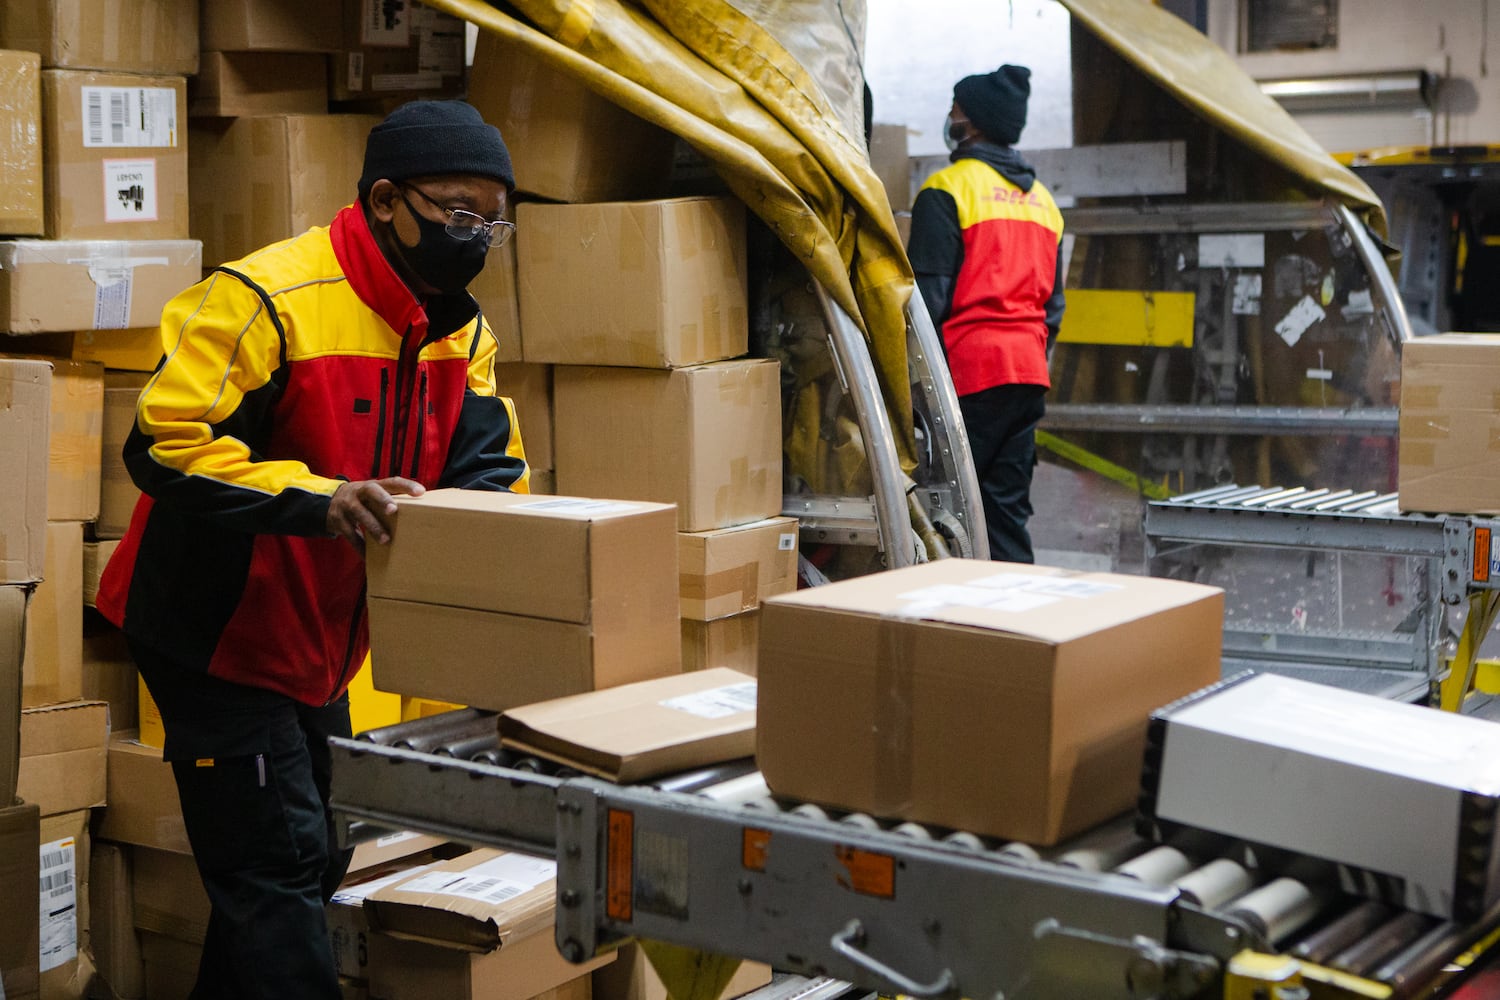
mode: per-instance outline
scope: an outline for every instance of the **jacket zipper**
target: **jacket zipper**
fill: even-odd
[[[420,371],[420,384],[416,417],[417,423],[415,444],[412,454],[410,469],[410,478],[417,480],[422,450],[427,407],[428,373],[425,369]]]
[[[410,413],[410,397],[415,379],[416,356],[420,351],[420,344],[415,344],[415,350],[408,351],[408,345],[413,342],[408,330],[408,336],[404,338],[398,361],[395,400],[395,421],[393,425],[389,467],[389,475],[399,477],[404,459]]]
[[[382,367],[380,373],[380,395],[376,438],[371,467],[371,479],[380,479],[380,460],[386,429],[389,382],[389,370]]]

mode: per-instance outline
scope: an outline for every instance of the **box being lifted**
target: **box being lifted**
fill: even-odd
[[[1245,674],[1155,712],[1141,791],[1142,816],[1170,841],[1177,827],[1204,830],[1338,864],[1343,888],[1446,919],[1476,921],[1500,896],[1496,814],[1500,803],[1500,727],[1492,722],[1270,674]]]

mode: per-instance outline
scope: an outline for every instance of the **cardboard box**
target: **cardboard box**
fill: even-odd
[[[35,900],[39,881],[40,818],[35,805],[18,805],[0,809],[0,899],[17,902],[0,908],[0,989],[8,1000],[36,1000],[39,996],[39,906],[25,904]]]
[[[675,137],[669,132],[634,115],[588,89],[578,78],[554,68],[538,56],[534,50],[491,32],[480,32],[470,75],[468,99],[486,121],[498,127],[511,149],[518,189],[547,199],[575,204],[656,198],[664,194],[671,174]]]
[[[54,241],[26,240],[0,242],[0,325],[8,332],[19,333],[159,327],[162,309],[173,296],[201,280],[201,245],[196,241]],[[107,357],[80,357],[109,364]]]
[[[539,363],[672,368],[737,357],[748,351],[747,273],[744,206],[728,197],[697,197],[655,201],[573,205],[521,204],[517,210],[518,231],[526,234],[517,245],[520,313],[525,361]]]
[[[92,842],[88,882],[90,947],[104,990],[102,995],[120,1000],[141,1000],[144,996],[144,968],[140,944],[134,925],[133,885],[129,847],[104,841]]]
[[[193,236],[203,241],[203,261],[210,266],[239,259],[269,244],[298,235],[315,226],[328,226],[338,211],[355,200],[367,136],[380,119],[367,115],[276,115],[193,123],[190,140],[190,183]]]
[[[0,802],[8,804],[14,801],[17,786],[20,754],[21,677],[27,602],[30,588],[18,586],[0,586]]]
[[[560,956],[552,935],[556,903],[555,862],[516,853],[485,849],[417,869],[404,879],[370,893],[364,902],[371,928],[384,932],[370,937],[370,994],[393,1000],[435,996],[484,998],[488,1000],[524,1000],[572,981],[613,960],[613,952],[576,966]]]
[[[23,709],[20,726],[20,760],[18,794],[24,800],[38,805],[44,817],[106,805],[106,749],[109,731],[108,705],[104,702],[76,701],[61,704]]]
[[[1495,386],[1500,378],[1500,334],[1457,334],[1420,337],[1402,346],[1398,468],[1399,505],[1401,510],[1444,513],[1500,514],[1500,451],[1494,444],[1500,437],[1500,410],[1496,404]]]
[[[797,589],[798,523],[794,518],[776,517],[757,522],[697,533],[678,533],[680,610],[684,619],[709,621],[758,609],[765,598]]]
[[[758,641],[760,616],[757,610],[706,622],[683,618],[680,629],[684,672],[699,671],[716,667],[726,667],[751,676],[757,676]]]
[[[82,1000],[94,967],[86,956],[89,939],[89,916],[88,874],[90,869],[89,812],[83,811],[43,818],[40,824],[40,992],[42,997],[63,1000]]]
[[[136,929],[168,936],[187,943],[201,944],[206,937],[211,907],[194,858],[190,855],[155,849],[137,845],[132,849],[133,867],[134,916]]]
[[[412,864],[411,859],[430,854],[434,851],[445,848],[449,843],[445,838],[408,831],[400,831],[356,844],[348,871],[351,878],[367,872],[385,870],[395,866]]]
[[[1223,591],[1178,581],[948,558],[773,597],[761,607],[758,763],[768,785],[777,795],[1045,846],[1119,814],[1134,804],[1150,712],[1220,678]]]
[[[542,469],[530,468],[529,473],[529,486],[531,495],[544,496],[557,495],[555,471],[550,469]]]
[[[153,372],[163,354],[159,325],[132,329],[100,329],[80,331],[72,335],[70,353],[74,360],[95,361],[104,365],[109,375],[118,370],[120,374]]]
[[[185,79],[180,76],[141,76],[77,70],[43,70],[42,77],[46,234],[53,240],[169,240],[188,237],[188,219]]]
[[[201,17],[201,48],[205,51],[336,52],[340,47],[342,38],[342,3],[310,3],[287,0],[202,0]]]
[[[464,89],[465,21],[416,2],[394,4],[381,0],[344,0],[343,50],[330,58],[330,96],[337,101],[385,98],[439,99],[462,96]]]
[[[198,3],[194,0],[7,0],[0,8],[0,46],[41,53],[42,65],[48,68],[103,70],[128,73],[188,75],[198,71]]]
[[[496,363],[519,363],[523,356],[522,334],[519,315],[516,246],[521,237],[516,236],[499,248],[488,251],[483,271],[468,285],[468,290],[477,302],[497,341]]]
[[[32,582],[42,578],[46,535],[48,450],[44,445],[49,436],[52,363],[47,361],[25,360],[0,357],[0,465],[11,478],[11,488],[0,492],[0,585]]]
[[[666,774],[751,756],[755,747],[755,682],[752,677],[726,668],[715,669],[649,680],[510,709],[500,716],[499,726],[503,745],[565,764],[611,781],[633,783]]]
[[[392,544],[370,547],[367,557],[372,666],[376,688],[495,710],[679,672],[674,515],[665,505],[568,497],[544,498],[481,491],[437,490],[418,498],[400,498]],[[546,553],[545,557],[516,563],[516,552]],[[495,572],[502,565],[514,566],[517,572]]]
[[[85,607],[94,607],[100,578],[109,560],[119,545],[119,539],[103,541],[85,542],[83,553],[83,600]]]
[[[495,380],[499,394],[510,398],[514,404],[528,465],[541,469],[552,469],[554,462],[554,449],[552,371],[552,366],[520,363],[496,365]]]
[[[1500,728],[1489,721],[1270,674],[1244,675],[1159,710],[1152,718],[1151,751],[1141,775],[1141,815],[1168,839],[1183,827],[1226,833],[1249,844],[1280,848],[1340,865],[1344,888],[1447,920],[1474,921],[1500,898],[1500,835],[1492,821],[1500,794],[1491,775],[1500,744]]]
[[[588,367],[559,368],[554,371],[554,407],[557,489],[567,495],[608,495],[677,504],[679,531],[696,532],[759,521],[780,514],[782,503],[782,453],[779,367],[773,360],[747,359],[666,371]]]
[[[0,234],[15,236],[41,236],[45,231],[44,215],[40,73],[40,57],[33,51],[4,51],[5,41],[0,34],[0,170],[4,171],[6,182],[0,190]],[[9,16],[7,7],[0,7],[0,25]]]
[[[37,585],[28,610],[23,671],[23,706],[30,707],[79,700],[82,696],[82,614],[83,524],[79,522],[48,522],[46,530],[46,551],[42,582]]]
[[[893,213],[908,212],[912,204],[911,181],[911,165],[909,156],[907,127],[903,124],[874,124],[871,131],[869,154],[872,168],[884,187]]]
[[[101,839],[187,854],[192,853],[185,829],[171,766],[162,760],[160,750],[143,746],[137,740],[135,730],[111,734],[108,752],[107,782],[109,806],[101,812],[96,834]]]
[[[123,537],[141,493],[132,480],[123,460],[123,448],[136,420],[136,402],[148,379],[144,373],[108,371],[104,378],[99,511],[94,530],[97,538],[104,539],[118,539]]]
[[[348,876],[325,907],[331,949],[340,976],[364,980],[369,976],[369,940],[372,933],[363,902],[372,892],[405,879],[417,868],[432,862],[428,861],[387,865],[369,872]]]
[[[85,700],[102,701],[108,703],[111,728],[117,730],[134,728],[137,724],[137,669],[129,651],[123,632],[108,622],[96,612],[86,609],[84,613],[83,638],[83,696]]]
[[[51,521],[93,521],[98,516],[100,501],[100,472],[104,395],[104,369],[96,363],[56,359],[53,364],[48,441],[47,517]]]
[[[199,73],[188,81],[188,113],[190,117],[231,117],[284,114],[322,114],[327,112],[327,61],[324,55],[312,53],[257,52],[204,52]]]
[[[186,942],[167,936],[149,932],[138,932],[144,969],[144,993],[147,1000],[189,1000],[196,982],[203,949],[201,943]]]
[[[669,1000],[667,989],[643,950],[637,943],[632,942],[619,947],[616,961],[592,974],[592,993],[595,1000]],[[715,1000],[730,1000],[770,984],[772,977],[771,966],[751,961],[740,961],[736,970],[724,987],[715,996]],[[696,995],[700,992],[695,981],[688,995]]]

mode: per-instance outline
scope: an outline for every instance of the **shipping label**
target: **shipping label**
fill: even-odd
[[[104,217],[107,223],[157,221],[158,215],[157,161],[153,159],[109,159],[103,161]]]
[[[132,87],[82,87],[83,143],[85,147],[145,148],[150,147],[172,148],[178,145],[177,100],[174,88]]]
[[[628,512],[638,509],[635,504],[614,501],[579,498],[550,498],[515,505],[517,509],[521,509],[585,515],[595,515]]]
[[[756,711],[757,702],[757,684],[753,680],[676,697],[658,702],[661,706],[706,719],[717,719],[740,713]]]
[[[40,915],[40,971],[44,973],[76,959],[78,934],[77,916],[76,841],[71,837],[40,845],[39,911]]]
[[[477,900],[492,904],[503,903],[556,878],[556,862],[519,854],[506,854],[462,872],[438,871],[425,873],[401,885],[399,891],[437,895],[446,895]]]
[[[128,328],[132,303],[133,281],[133,268],[128,266],[113,267],[107,266],[90,266],[89,273],[95,285],[94,330]]]
[[[360,41],[363,46],[404,48],[410,44],[411,10],[411,0],[363,0],[361,8]]]

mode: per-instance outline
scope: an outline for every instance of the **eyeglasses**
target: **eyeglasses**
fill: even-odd
[[[451,237],[461,242],[469,242],[482,234],[489,248],[499,248],[508,241],[515,231],[515,223],[503,220],[488,221],[478,214],[465,210],[445,207],[420,189],[408,184],[409,189],[417,193],[430,204],[444,213],[447,218],[445,232]]]

